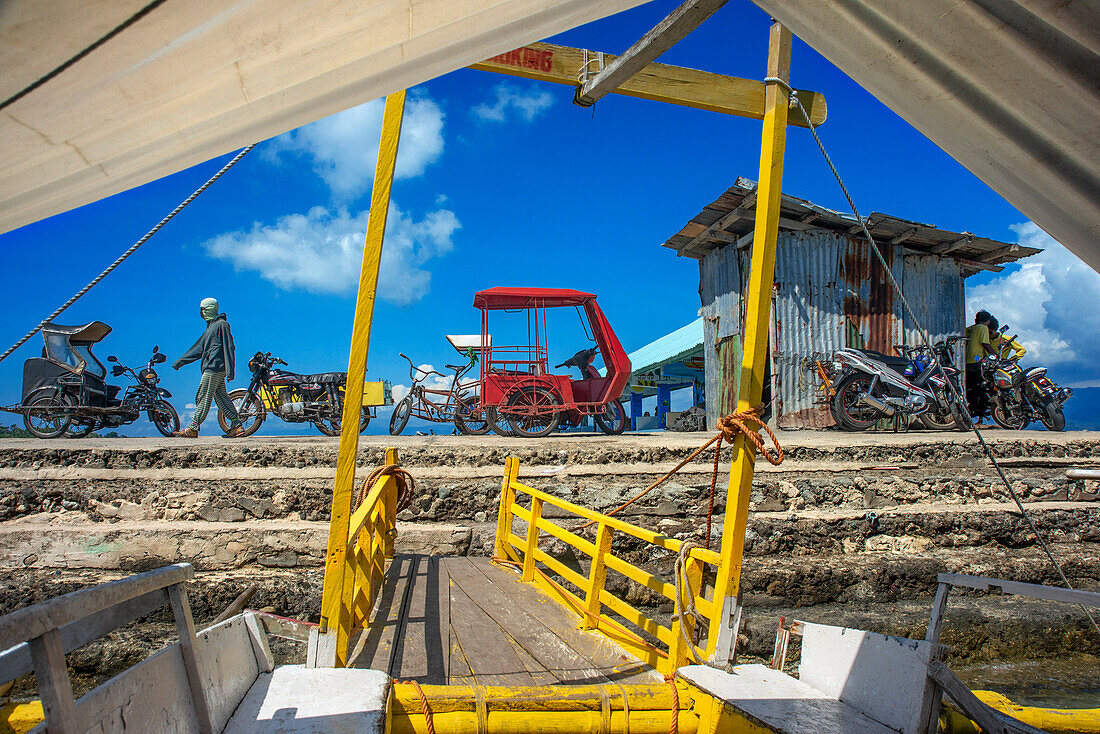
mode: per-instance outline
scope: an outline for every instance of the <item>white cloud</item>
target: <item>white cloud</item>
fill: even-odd
[[[504,122],[511,113],[529,123],[544,112],[553,104],[554,98],[548,91],[531,88],[524,90],[505,82],[494,87],[495,102],[475,105],[471,111],[473,115],[483,121]]]
[[[452,378],[447,376],[433,375],[429,375],[422,384],[426,389],[437,390],[448,390],[451,388]],[[394,404],[400,402],[409,392],[410,386],[403,384],[394,384],[392,387],[392,393]],[[425,372],[429,372],[435,370],[434,365],[427,363],[418,365],[418,367]]]
[[[369,190],[373,182],[381,129],[384,100],[378,99],[328,117],[278,137],[265,152],[269,159],[276,159],[285,154],[299,154],[312,160],[313,168],[338,198],[346,200],[357,197]],[[414,178],[423,174],[427,166],[439,159],[444,149],[443,129],[445,116],[439,106],[428,96],[410,96],[406,104],[395,174],[398,179]]]
[[[1100,321],[1093,313],[1100,304],[1100,276],[1031,221],[1012,226],[1021,245],[1042,248],[1043,252],[1023,260],[1019,269],[1002,275],[987,283],[967,289],[968,322],[979,308],[989,311],[1003,324],[1009,324],[1009,334],[1019,333],[1018,339],[1028,350],[1026,361],[1032,364],[1059,365],[1074,372],[1078,381],[1093,382],[1100,378],[1100,366],[1093,360],[1100,337]]]
[[[281,217],[272,225],[254,223],[251,230],[225,233],[204,243],[208,255],[233,263],[236,270],[256,271],[263,278],[286,290],[301,289],[317,293],[352,293],[358,284],[368,211],[353,215],[344,210],[332,212],[323,207],[315,207],[305,214],[294,214]],[[417,222],[391,202],[380,272],[379,297],[396,304],[403,305],[418,301],[430,291],[431,272],[423,266],[430,260],[446,255],[453,249],[452,236],[461,225],[452,211],[444,209],[433,210]]]

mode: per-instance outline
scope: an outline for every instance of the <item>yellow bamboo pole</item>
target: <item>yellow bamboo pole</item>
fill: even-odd
[[[788,108],[788,97],[785,89],[773,82],[767,85],[763,125],[757,204],[743,339],[743,350],[737,410],[744,411],[757,406],[761,400],[769,337],[769,324],[779,218]],[[734,443],[721,548],[721,562],[717,574],[714,599],[725,610],[711,618],[707,655],[729,656],[735,642],[737,630],[732,629],[731,618],[737,618],[735,611],[738,596],[750,494],[754,470],[755,448],[742,434]],[[792,36],[790,31],[778,23],[773,23],[770,33],[767,75],[789,82]]]
[[[354,318],[337,466],[333,495],[321,607],[320,630],[322,635],[334,635],[335,658],[324,656],[318,664],[346,665],[348,639],[351,625],[351,611],[344,602],[345,595],[344,585],[355,575],[346,573],[348,528],[355,481],[355,468],[358,446],[361,405],[380,262],[405,102],[405,91],[388,95],[386,100]]]

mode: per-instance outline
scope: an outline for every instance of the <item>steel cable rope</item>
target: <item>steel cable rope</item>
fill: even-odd
[[[166,0],[153,0],[99,39],[54,69],[21,90],[0,103],[0,110],[4,109],[57,76],[132,25],[164,2]]]
[[[895,293],[900,300],[926,348],[931,349],[930,336],[910,306],[875,240],[868,229],[865,218],[860,214],[849,191],[833,161],[827,151],[795,90],[782,78],[769,76],[762,79],[766,83],[776,83],[786,89],[792,107],[797,107],[802,115],[815,142],[843,193],[845,198],[886,275]],[[1004,473],[973,419],[968,406],[958,393],[951,379],[945,379],[951,398],[966,417],[983,450],[1066,588],[1070,590],[1074,588],[1008,479]],[[1083,605],[1079,605],[1096,632],[1100,637],[1100,627],[1090,610]]]
[[[72,305],[102,280],[144,244],[172,219],[245,156],[257,144],[253,143],[245,147],[195,191],[178,205],[96,277],[2,354],[0,354],[0,361],[4,360],[55,318]]]

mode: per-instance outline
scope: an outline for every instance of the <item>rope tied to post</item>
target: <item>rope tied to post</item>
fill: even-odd
[[[762,420],[763,406],[759,406],[747,410],[732,413],[720,418],[717,424],[720,431],[705,443],[682,460],[672,469],[631,498],[606,514],[613,516],[640,499],[675,475],[681,469],[710,447],[715,447],[709,506],[707,518],[706,547],[709,548],[710,536],[721,448],[724,442],[732,445],[738,435],[744,435],[747,441],[773,465],[777,465],[783,461],[784,454],[776,436]],[[754,423],[767,433],[774,447],[774,451],[767,448],[758,432],[751,427],[750,423]],[[575,528],[574,533],[596,524],[594,520]]]
[[[414,486],[414,480],[411,474],[405,469],[395,464],[388,464],[375,468],[361,484],[355,496],[352,508],[353,513],[361,505],[368,495],[372,487],[384,476],[392,476],[397,486],[397,505],[394,513],[404,510],[411,504]]]

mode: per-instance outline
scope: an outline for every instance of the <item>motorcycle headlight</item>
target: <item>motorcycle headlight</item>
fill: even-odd
[[[156,372],[152,370],[147,370],[142,373],[142,378],[149,383],[155,385],[159,382],[159,378]]]

